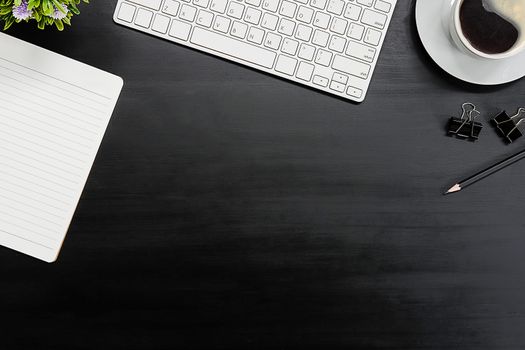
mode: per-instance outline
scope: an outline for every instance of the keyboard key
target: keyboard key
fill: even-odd
[[[312,19],[314,12],[315,11],[311,9],[300,5],[297,16],[297,20],[306,23],[310,23]]]
[[[317,75],[315,75],[313,79],[313,83],[320,86],[325,87],[329,86],[328,85],[329,80],[328,78]]]
[[[197,23],[204,26],[209,28],[211,25],[213,20],[213,16],[215,16],[210,12],[202,10],[200,10],[197,17]]]
[[[314,18],[313,25],[324,29],[327,29],[330,21],[330,17],[328,14],[320,12],[317,12]]]
[[[135,24],[141,27],[145,28],[149,28],[153,15],[154,14],[150,11],[140,8],[137,13],[137,15],[135,19]]]
[[[370,69],[370,65],[348,58],[336,54],[333,62],[332,67],[337,70],[357,77],[363,79],[367,79]]]
[[[281,50],[282,52],[295,56],[296,53],[298,48],[299,43],[297,41],[287,38],[286,37],[283,41],[283,44]]]
[[[275,60],[276,54],[272,51],[250,44],[209,31],[199,27],[195,27],[190,41],[194,44],[238,59],[270,69],[272,68]]]
[[[361,22],[367,25],[372,26],[379,29],[383,29],[385,27],[387,19],[387,15],[367,9],[365,9],[365,10],[362,17]]]
[[[230,16],[237,19],[241,19],[243,15],[245,7],[245,6],[237,2],[233,1],[231,1],[227,13]]]
[[[334,14],[338,15],[338,16],[342,14],[344,8],[345,2],[341,0],[329,0],[328,3],[327,11]]]
[[[135,14],[136,8],[135,6],[130,5],[126,3],[122,3],[120,8],[119,11],[117,18],[126,22],[127,22],[131,23]]]
[[[172,22],[171,28],[169,34],[170,36],[183,40],[188,40],[189,34],[191,30],[191,25],[187,23],[177,20],[173,19]]]
[[[257,25],[259,23],[262,13],[261,11],[250,7],[246,10],[245,19],[245,21],[249,23]]]
[[[334,35],[333,35],[330,40],[329,49],[341,53],[343,52],[345,47],[346,43],[347,40],[341,37]]]
[[[330,27],[330,30],[336,33],[343,35],[346,33],[346,30],[348,23],[349,22],[343,19],[334,17],[332,21],[332,23]]]
[[[311,64],[304,62],[300,62],[297,70],[296,77],[302,80],[309,81],[311,79],[315,66]]]
[[[376,51],[375,49],[365,45],[356,42],[350,41],[347,48],[346,54],[349,56],[353,57],[369,62],[373,62],[373,61],[375,57]]]
[[[261,0],[246,0],[245,2],[250,5],[257,7],[259,7],[261,3]]]
[[[170,22],[170,18],[166,16],[158,14],[155,17],[152,27],[152,30],[160,33],[164,34],[167,32]]]
[[[268,32],[265,40],[264,43],[265,46],[273,49],[276,50],[279,48],[282,38],[282,37],[274,33],[270,32]]]
[[[330,89],[331,89],[338,92],[344,92],[345,86],[345,85],[335,81],[332,81],[330,85]]]
[[[349,27],[348,34],[346,35],[351,38],[359,41],[362,39],[365,27],[361,25],[355,23],[351,23]]]
[[[315,52],[315,47],[309,45],[302,43],[299,50],[298,57],[299,57],[303,59],[311,61],[313,59]]]
[[[351,86],[350,85],[347,89],[347,92],[346,92],[348,95],[358,99],[361,98],[362,94],[362,90],[359,89]]]
[[[183,4],[180,11],[179,16],[179,18],[183,19],[187,21],[193,22],[195,18],[196,14],[196,8]]]
[[[284,16],[291,18],[294,18],[297,6],[296,4],[285,0],[283,0],[282,3],[281,8],[279,13]]]
[[[310,5],[311,3],[311,6],[322,10],[323,9],[325,8],[327,0],[311,0]]]
[[[279,55],[275,68],[276,71],[289,75],[293,75],[297,64],[297,60],[293,58],[287,56],[281,55]]]
[[[295,22],[291,21],[287,19],[283,18],[280,23],[279,27],[278,32],[285,35],[290,36],[292,35],[295,28]]]
[[[275,12],[276,12],[279,4],[279,0],[263,0],[263,6],[262,4],[263,9],[268,11]]]
[[[320,49],[319,49],[316,56],[315,63],[325,66],[330,66],[330,64],[332,57],[332,53],[328,51]]]
[[[248,28],[249,27],[245,24],[240,22],[235,21],[233,24],[231,31],[232,36],[234,36],[238,38],[244,39],[246,35]]]
[[[221,16],[217,16],[214,24],[213,27],[214,30],[224,33],[227,33],[229,29],[231,21],[230,19]]]
[[[212,11],[224,14],[226,9],[227,4],[227,0],[212,0],[210,8]]]
[[[180,3],[178,1],[170,0],[166,0],[165,2],[162,10],[163,12],[172,16],[176,16],[179,8],[180,7]]]
[[[261,44],[263,40],[265,32],[263,30],[256,27],[251,27],[249,31],[247,40],[254,43],[259,44]]]
[[[193,0],[193,4],[195,4],[195,5],[200,7],[207,8],[209,3],[209,0]]]
[[[362,8],[360,6],[350,3],[348,3],[345,10],[344,15],[346,18],[356,21],[358,20],[361,13]]]
[[[344,75],[340,73],[335,72],[332,77],[332,80],[340,83],[346,85],[346,84],[348,80],[348,76]]]
[[[299,24],[296,31],[295,37],[303,41],[309,42],[312,34],[313,29],[309,27],[302,24]]]
[[[278,17],[269,13],[265,13],[263,16],[263,17],[261,25],[262,27],[273,31],[277,28],[278,19],[280,19]]]
[[[375,46],[379,45],[382,34],[380,31],[375,30],[371,28],[369,28],[366,33],[364,40],[367,43]]]
[[[324,31],[316,30],[313,37],[312,42],[314,44],[322,47],[326,47],[330,35]]]
[[[161,2],[163,1],[159,0],[129,0],[130,2],[149,8],[157,11],[160,10]]]
[[[375,9],[380,10],[380,11],[388,13],[390,11],[391,5],[391,4],[385,1],[381,0],[377,0],[376,4],[375,5]]]
[[[365,6],[371,7],[373,3],[373,0],[357,0],[357,3],[361,4]]]

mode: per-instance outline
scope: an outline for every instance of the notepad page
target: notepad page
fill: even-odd
[[[0,244],[48,262],[56,260],[112,113],[123,85],[122,79],[118,77],[0,33]]]

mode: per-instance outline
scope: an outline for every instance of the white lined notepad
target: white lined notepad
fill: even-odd
[[[121,90],[123,83],[121,78],[0,33],[0,244],[48,262],[56,260],[58,254]]]

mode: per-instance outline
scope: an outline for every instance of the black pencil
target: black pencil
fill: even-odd
[[[524,158],[525,158],[525,150],[509,157],[478,173],[466,179],[461,181],[450,188],[443,194],[449,194],[461,191],[463,189],[473,184],[494,173],[507,167]]]

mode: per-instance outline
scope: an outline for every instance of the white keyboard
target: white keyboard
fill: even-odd
[[[115,22],[211,54],[357,102],[364,100],[397,0],[119,0],[114,15]]]

